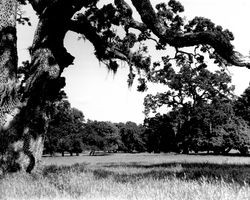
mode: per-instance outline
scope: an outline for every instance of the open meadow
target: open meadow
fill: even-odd
[[[59,157],[43,157],[43,166],[37,173],[29,174],[22,173],[6,175],[0,179],[0,199],[6,200],[11,199],[95,199],[141,199],[145,200],[150,199],[161,200],[216,200],[220,199],[231,200],[250,200],[250,157],[224,156],[202,155],[157,154],[110,154],[101,156],[92,156],[84,155],[69,157],[71,156]]]

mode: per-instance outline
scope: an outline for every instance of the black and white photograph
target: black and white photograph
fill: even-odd
[[[250,18],[250,0],[245,0],[0,0],[0,200],[250,200],[250,26],[247,22]]]

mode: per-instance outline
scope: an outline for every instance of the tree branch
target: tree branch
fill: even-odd
[[[90,22],[86,17],[82,15],[81,18],[81,20],[71,20],[69,24],[69,30],[73,31],[77,33],[82,34],[92,43],[98,55],[98,53],[100,53],[106,55],[106,57],[110,59],[111,58],[118,59],[126,61],[128,61],[128,59],[129,55],[125,55],[125,52],[122,52],[118,49],[113,46],[109,46],[97,32],[98,32],[96,28],[92,26]]]
[[[53,4],[55,4],[59,2],[59,0],[28,0],[30,4],[31,4],[33,8],[37,13],[39,15],[41,15],[44,11],[48,7]],[[79,10],[83,7],[86,7],[93,4],[96,4],[98,0],[74,0],[70,1],[67,1],[68,5],[72,5],[66,9],[73,9],[74,11],[75,12]]]
[[[123,0],[115,0],[114,2],[118,10],[124,19],[126,19],[126,21],[124,21],[126,29],[131,28],[133,28],[142,31],[142,32],[146,30],[147,28],[146,24],[136,21],[132,16],[133,12],[130,6]]]
[[[250,61],[249,57],[245,57],[234,50],[233,46],[230,42],[221,32],[215,31],[208,31],[183,33],[177,32],[172,31],[159,20],[149,0],[144,0],[140,1],[136,0],[132,0],[133,4],[140,15],[143,22],[147,27],[151,29],[154,34],[159,38],[162,43],[168,44],[175,47],[185,47],[194,46],[200,44],[207,44],[214,48],[217,53],[230,64],[242,67],[244,66],[250,69]]]
[[[245,57],[236,51],[228,38],[219,31],[212,31],[190,32],[187,33],[174,31],[169,27],[164,24],[162,20],[160,20],[151,4],[150,0],[132,0],[132,3],[138,12],[141,17],[142,23],[137,21],[132,18],[132,11],[131,7],[127,4],[125,0],[115,0],[115,4],[118,10],[122,15],[125,20],[124,23],[125,29],[132,28],[142,31],[149,29],[157,36],[162,44],[168,44],[177,48],[193,46],[200,44],[207,44],[214,48],[218,55],[228,62],[230,64],[242,67],[244,66],[250,69],[250,57]],[[47,8],[48,6],[61,2],[58,0],[29,0],[34,9],[38,14],[42,14]],[[71,8],[66,8],[75,12],[83,7],[87,7],[91,4],[96,4],[97,1],[92,1],[88,0],[84,1],[80,0],[75,0],[67,4]],[[83,32],[82,30],[80,31],[79,26],[71,25],[71,30],[75,30],[77,32]],[[95,42],[95,36],[88,36],[87,31],[84,31],[87,37],[92,38],[91,42]],[[100,42],[100,38],[96,40]]]

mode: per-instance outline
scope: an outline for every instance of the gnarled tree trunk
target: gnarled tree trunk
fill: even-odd
[[[0,96],[1,94],[1,111],[0,115],[1,123],[1,134],[8,137],[8,148],[4,155],[1,162],[1,166],[4,171],[10,171],[23,170],[31,172],[41,159],[43,147],[43,137],[47,130],[49,119],[49,115],[46,111],[46,107],[57,95],[60,90],[65,84],[65,79],[60,77],[64,67],[66,67],[73,62],[73,57],[67,52],[63,46],[63,40],[67,31],[66,20],[70,17],[64,12],[67,5],[63,1],[53,4],[42,11],[39,17],[40,19],[34,38],[33,44],[30,50],[31,54],[31,62],[29,66],[27,77],[25,84],[20,86],[17,76],[16,27],[16,10],[17,4],[16,0],[5,0],[0,2],[1,13],[6,17],[4,21],[1,17],[0,23],[1,31],[1,59],[0,63],[1,77]],[[68,14],[73,15],[69,11]]]

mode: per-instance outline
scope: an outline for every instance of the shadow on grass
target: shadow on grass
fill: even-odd
[[[77,173],[89,173],[93,174],[94,178],[98,180],[101,179],[112,179],[117,182],[120,183],[136,182],[136,181],[152,179],[154,180],[175,179],[185,180],[189,181],[193,180],[195,181],[206,180],[210,182],[213,182],[222,180],[227,183],[237,183],[241,185],[250,184],[250,165],[246,164],[245,165],[235,164],[222,164],[200,163],[190,163],[172,162],[174,163],[148,164],[143,165],[139,163],[123,163],[109,164],[105,166],[101,166],[97,168],[90,168],[86,163],[71,165],[73,166],[59,166],[53,165],[45,167],[42,174],[46,177],[58,176],[62,176],[69,171]]]
[[[85,167],[89,164],[85,163],[81,163],[81,164],[78,163],[71,166],[61,165],[62,166],[54,165],[45,166],[42,171],[42,175],[46,177],[54,176],[57,175],[59,176],[70,171],[73,172],[80,173],[85,172],[85,173],[89,171],[87,167]]]
[[[146,165],[142,165],[134,163],[126,164],[112,164],[107,166],[103,169],[99,169],[93,170],[94,177],[98,179],[111,177],[118,182],[131,182],[143,179],[153,179],[158,180],[176,178],[183,180],[200,180],[205,178],[206,180],[211,182],[221,180],[228,183],[237,183],[241,185],[246,184],[250,184],[250,165],[224,164],[198,163],[183,163],[167,163]],[[126,168],[130,171],[134,168],[136,172],[132,172],[132,173],[124,171],[123,173],[119,172],[116,168]]]

